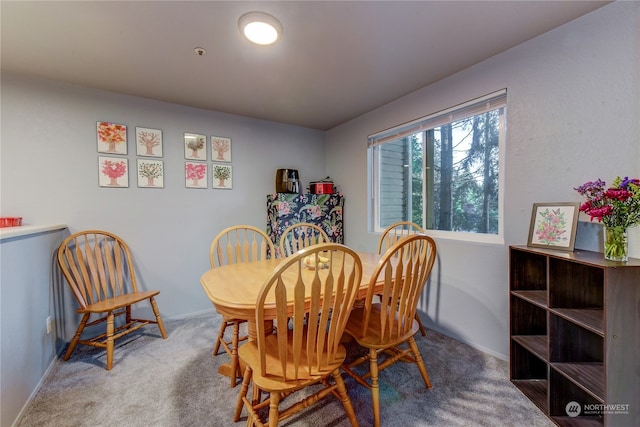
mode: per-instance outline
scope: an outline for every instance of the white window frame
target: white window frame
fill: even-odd
[[[376,156],[375,147],[391,140],[418,132],[422,129],[430,129],[448,123],[479,114],[490,109],[504,107],[504,113],[501,117],[499,142],[498,149],[499,172],[498,177],[498,234],[476,233],[428,229],[427,233],[434,238],[449,239],[460,241],[490,244],[504,244],[504,193],[506,169],[505,159],[506,143],[506,125],[505,120],[507,112],[506,99],[507,93],[506,88],[492,93],[423,117],[368,136],[368,157],[369,230],[379,234],[385,229],[378,225],[380,221],[377,202],[380,198],[378,181],[380,174],[380,158]]]

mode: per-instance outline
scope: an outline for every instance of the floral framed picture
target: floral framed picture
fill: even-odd
[[[212,185],[214,189],[232,189],[232,166],[224,164],[215,164],[215,162],[212,166]]]
[[[207,163],[199,162],[185,162],[185,184],[187,188],[197,188],[204,189],[208,188],[208,167]]]
[[[129,186],[128,171],[128,158],[116,157],[98,156],[99,170],[99,187],[125,188]]]
[[[136,127],[136,142],[137,156],[156,157],[163,157],[162,134],[162,130],[140,127]]]
[[[164,172],[163,161],[159,160],[141,159],[137,159],[137,179],[138,187],[143,188],[164,188]]]
[[[206,143],[207,139],[205,135],[196,134],[192,133],[184,133],[185,159],[190,160],[207,161],[207,152]]]
[[[534,203],[532,213],[527,246],[570,251],[574,250],[575,240],[579,210],[579,203],[569,202],[562,202],[558,203]]]
[[[97,121],[97,142],[98,146],[97,151],[103,153],[127,155],[127,125],[101,121]]]
[[[231,138],[225,137],[215,136],[211,136],[211,160],[218,162],[231,162]]]

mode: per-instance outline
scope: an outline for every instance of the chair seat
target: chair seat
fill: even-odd
[[[381,325],[380,316],[381,308],[381,304],[372,304],[370,312],[370,319],[366,330],[363,337],[362,333],[364,318],[366,312],[364,308],[358,308],[352,311],[344,333],[347,333],[355,339],[359,344],[369,348],[374,348],[381,349],[395,346],[404,342],[419,331],[419,323],[414,319],[410,329],[404,334],[398,335],[396,331],[391,332],[391,336],[385,337],[380,336],[381,331],[386,330]]]
[[[293,364],[288,363],[285,365],[287,381],[282,380],[283,375],[279,354],[279,348],[276,335],[268,335],[265,340],[266,346],[265,350],[266,362],[269,367],[269,374],[266,376],[259,375],[260,355],[256,341],[250,341],[239,347],[238,354],[242,362],[253,368],[253,380],[256,385],[264,391],[289,391],[301,388],[318,381],[340,367],[346,356],[346,349],[341,345],[334,360],[323,371],[310,372],[305,364],[301,364],[297,374],[292,370]],[[290,348],[288,348],[287,356],[287,360],[293,360],[293,355]],[[306,359],[307,355],[306,351],[302,351],[301,358]],[[306,338],[302,345],[302,349],[306,348]]]
[[[86,306],[86,307],[77,309],[77,313],[99,313],[116,310],[145,300],[155,296],[159,294],[159,291],[146,291],[120,295],[116,297],[103,300]]]

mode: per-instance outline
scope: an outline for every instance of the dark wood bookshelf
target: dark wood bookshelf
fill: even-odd
[[[601,253],[586,251],[561,251],[512,245],[509,250],[510,330],[510,376],[512,383],[557,425],[571,427],[640,426],[640,359],[636,355],[640,348],[640,259],[630,259],[625,264],[606,261]],[[581,414],[569,413],[567,406],[576,403],[580,405]],[[611,410],[612,405],[627,405],[623,411]]]

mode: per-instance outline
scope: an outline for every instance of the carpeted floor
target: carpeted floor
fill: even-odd
[[[112,372],[104,369],[106,358],[104,352],[96,349],[80,346],[68,362],[58,360],[19,422],[18,427],[104,426],[116,427],[245,426],[246,412],[239,423],[233,423],[232,418],[239,386],[230,389],[228,379],[217,373],[218,366],[227,360],[224,354],[212,358],[213,341],[221,319],[215,313],[183,319],[165,321],[169,338],[162,341],[155,326],[148,326],[132,338],[117,343]],[[433,384],[431,391],[426,389],[414,364],[397,363],[380,374],[382,424],[386,427],[451,426],[553,426],[551,422],[509,382],[507,363],[430,330],[427,337],[416,336]],[[331,397],[280,424],[286,426],[340,427],[349,425],[341,404]],[[345,380],[361,427],[372,425],[370,392],[345,375]]]

